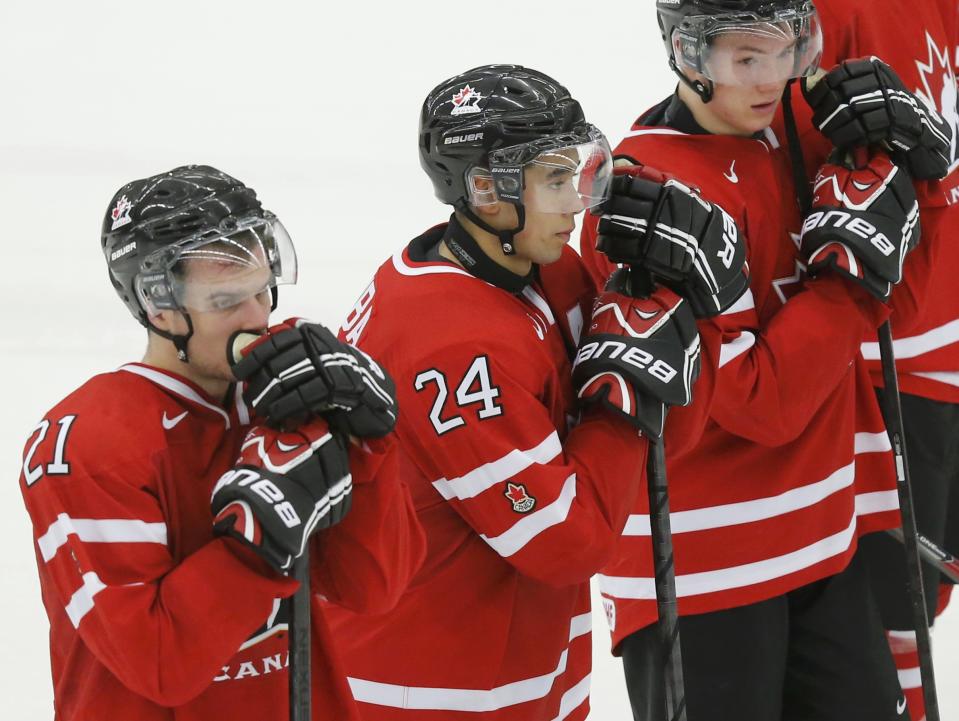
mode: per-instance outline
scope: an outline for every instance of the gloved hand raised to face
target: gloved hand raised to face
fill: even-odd
[[[239,360],[229,351],[234,374],[238,380],[245,382],[244,399],[272,427],[289,427],[321,414],[336,429],[360,438],[380,437],[389,433],[395,425],[397,414],[394,383],[388,374],[369,356],[353,346],[339,340],[324,326],[299,319],[290,319],[272,328],[258,340],[243,348]]]
[[[913,183],[907,173],[894,163],[885,151],[875,148],[870,152],[861,148],[843,162],[823,165],[814,184],[813,206],[803,225],[800,250],[808,259],[808,273],[814,277],[823,272],[836,272],[859,283],[880,300],[888,301],[894,285],[902,281],[905,256],[918,242],[920,237],[919,208]]]
[[[244,440],[236,465],[219,479],[212,492],[211,507],[214,518],[214,532],[218,535],[228,535],[251,547],[277,570],[287,571],[303,552],[310,535],[316,530],[327,528],[341,521],[350,508],[352,487],[346,442],[341,435],[331,432],[325,419],[315,418],[291,432],[280,432],[265,426],[253,426]]]
[[[656,287],[644,298],[631,298],[630,270],[620,269],[613,274],[605,290],[594,303],[591,323],[580,344],[573,368],[573,382],[581,401],[586,404],[599,404],[625,418],[640,430],[652,435],[661,435],[667,405],[688,405],[692,399],[692,386],[700,372],[700,341],[694,316],[687,302],[667,287]]]
[[[725,311],[747,290],[749,280],[745,243],[733,218],[720,207],[701,198],[698,192],[676,179],[641,165],[618,166],[598,227],[597,248],[615,262],[644,268],[657,280],[687,299],[696,317],[710,317]]]
[[[843,61],[814,84],[803,82],[803,94],[813,111],[813,124],[839,149],[844,151],[852,148],[884,143],[900,164],[904,166],[914,179],[938,179],[947,175],[954,156],[955,129],[934,109],[908,90],[892,68],[876,57]]]

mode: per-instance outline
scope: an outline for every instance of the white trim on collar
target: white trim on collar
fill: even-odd
[[[125,371],[142,377],[192,402],[214,411],[223,417],[227,430],[231,427],[229,415],[221,408],[205,400],[192,388],[186,384],[160,371],[133,364],[129,364],[119,367],[117,371]]]

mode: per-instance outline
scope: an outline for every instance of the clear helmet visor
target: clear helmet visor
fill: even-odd
[[[611,150],[604,136],[594,126],[587,126],[580,131],[548,138],[519,146],[504,148],[490,153],[490,170],[474,169],[469,176],[470,201],[473,206],[487,205],[497,202],[521,204],[529,211],[564,214],[574,214],[601,204],[608,198],[612,172]]]
[[[747,86],[784,83],[791,79],[812,75],[817,70],[822,51],[823,38],[818,15],[810,3],[779,11],[769,18],[744,17],[728,18],[703,16],[690,18],[674,36],[674,52],[679,68],[699,73],[718,85]]]
[[[134,285],[142,305],[151,316],[164,309],[182,309],[201,312],[228,310],[253,297],[269,298],[271,289],[278,285],[296,283],[297,261],[293,244],[284,226],[271,214],[234,221],[220,231],[188,239],[153,253],[144,260]]]

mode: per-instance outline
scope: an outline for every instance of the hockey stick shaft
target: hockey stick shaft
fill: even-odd
[[[955,583],[959,583],[959,560],[952,554],[945,550],[920,533],[917,536],[920,555],[925,562],[934,567],[942,574]],[[901,528],[894,528],[886,532],[891,536],[905,545],[905,538]]]
[[[898,495],[902,520],[902,531],[905,548],[907,575],[907,588],[912,608],[927,721],[940,721],[932,658],[928,618],[924,595],[919,541],[913,502],[898,383],[891,327],[887,320],[880,328],[878,336],[884,384],[884,401],[887,430],[892,444],[895,457]]]
[[[311,632],[309,566],[309,543],[303,553],[294,563],[292,573],[300,585],[291,600],[289,636],[289,704],[291,721],[311,721]]]
[[[647,482],[649,501],[651,534],[655,568],[655,587],[658,615],[658,624],[662,649],[665,687],[666,717],[669,721],[687,721],[682,660],[672,538],[669,513],[669,503],[663,437],[650,437],[650,447],[647,465]]]

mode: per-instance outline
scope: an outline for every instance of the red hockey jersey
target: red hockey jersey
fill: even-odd
[[[33,524],[43,601],[51,623],[50,648],[57,720],[117,719],[199,721],[222,718],[257,721],[288,718],[286,599],[298,584],[270,569],[256,554],[230,538],[213,538],[210,497],[214,483],[235,461],[250,418],[238,392],[227,409],[185,379],[139,363],[91,379],[50,411],[27,439],[20,486]],[[422,554],[423,542],[407,493],[395,474],[396,455],[386,443],[375,452],[351,450],[354,491],[353,511],[343,523],[314,537],[313,587],[331,600],[361,610],[383,611],[398,598]],[[335,657],[318,599],[314,598],[314,719],[355,719],[355,708]]]
[[[761,140],[701,134],[685,134],[669,128],[636,126],[616,149],[615,156],[626,156],[673,174],[701,190],[704,197],[723,206],[736,219],[745,237],[751,278],[749,291],[719,318],[700,322],[703,370],[689,407],[670,409],[665,432],[672,525],[680,614],[702,613],[748,604],[781,594],[842,570],[854,551],[859,533],[897,525],[897,500],[888,440],[865,368],[857,359],[860,338],[886,315],[881,305],[838,277],[801,283],[797,244],[799,219],[785,160]],[[645,496],[639,496],[614,559],[599,578],[615,648],[623,638],[657,619],[648,509]],[[597,218],[585,219],[581,251],[597,282],[606,277],[612,266],[595,248]]]
[[[922,239],[906,261],[904,281],[893,293],[891,318],[900,388],[904,392],[946,402],[959,403],[959,284],[954,281],[954,269],[959,267],[959,243],[955,242],[959,220],[959,172],[954,171],[939,183],[917,183],[921,208]],[[876,0],[867,4],[853,0],[816,0],[824,34],[824,54],[821,66],[827,70],[844,59],[875,55],[894,67],[908,89],[941,114],[953,128],[953,169],[959,165],[959,110],[957,106],[956,60],[959,49],[959,4],[952,0],[919,0],[907,3],[896,0]],[[809,173],[813,174],[831,147],[811,125],[811,112],[796,91],[794,105]],[[883,384],[875,333],[861,347],[876,386]]]
[[[592,284],[575,253],[567,248],[561,260],[541,269],[539,280],[516,295],[476,278],[451,262],[426,260],[444,234],[445,225],[433,229],[382,265],[343,326],[342,335],[379,359],[396,380],[401,411],[397,427],[405,473],[428,543],[427,559],[394,611],[381,616],[362,616],[330,609],[331,623],[364,719],[546,721],[587,717],[591,655],[589,579],[608,559],[641,484],[647,443],[627,423],[597,411],[570,430],[570,416],[575,410],[569,358],[593,298]]]

